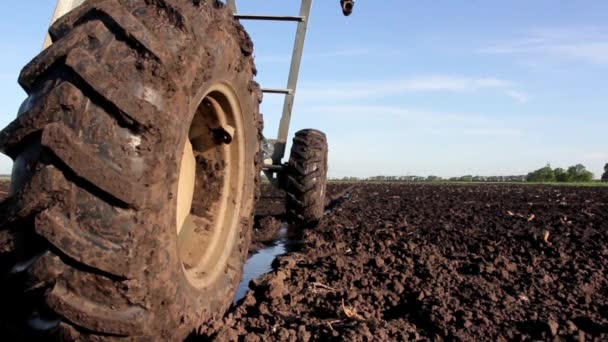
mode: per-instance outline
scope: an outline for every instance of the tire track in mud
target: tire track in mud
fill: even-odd
[[[352,193],[358,186],[357,184],[353,184],[333,195],[328,196],[325,205],[326,215],[332,211],[336,207],[342,203],[350,197]]]

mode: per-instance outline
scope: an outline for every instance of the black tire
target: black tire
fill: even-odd
[[[325,198],[327,178],[327,169],[328,147],[326,136],[323,132],[312,129],[304,129],[296,133],[293,142],[285,180],[286,208],[288,219],[293,222],[306,225],[315,224],[323,217],[325,208]]]
[[[105,340],[119,337],[150,340],[180,340],[206,323],[221,317],[232,301],[241,277],[251,235],[252,217],[261,165],[261,118],[258,109],[262,93],[253,78],[256,72],[252,57],[253,47],[248,35],[229,10],[220,1],[174,0],[89,0],[59,20],[49,30],[54,43],[22,70],[19,82],[29,95],[15,120],[0,133],[0,150],[14,159],[10,198],[0,204],[0,229],[17,237],[13,254],[19,261],[11,270],[25,279],[21,289],[27,296],[20,306],[29,303],[28,316],[34,326],[66,340]],[[221,83],[232,89],[241,107],[240,139],[244,141],[242,201],[238,208],[238,230],[219,266],[223,276],[200,288],[190,283],[177,250],[176,217],[176,190],[181,157],[193,117],[200,114],[203,99],[212,85]],[[196,192],[192,209],[210,215],[209,203],[221,195],[212,174],[227,166],[197,154]]]

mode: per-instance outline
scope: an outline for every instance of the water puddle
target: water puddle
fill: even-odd
[[[251,280],[261,276],[266,273],[272,271],[272,263],[277,256],[291,251],[298,242],[292,239],[293,234],[290,234],[290,228],[287,223],[283,223],[277,235],[277,238],[274,244],[265,248],[259,250],[248,259],[244,267],[244,273],[233,302],[235,303],[244,297],[249,289],[249,284]],[[352,192],[356,185],[352,185],[341,193],[334,197],[326,207],[325,215],[328,215],[339,205],[350,198]],[[294,227],[293,229],[300,229]]]
[[[248,259],[244,267],[244,272],[235,297],[233,302],[235,303],[244,297],[249,289],[249,283],[251,280],[271,271],[272,269],[271,265],[274,259],[279,255],[286,253],[289,242],[287,236],[288,225],[284,223],[281,227],[277,235],[277,241],[272,245],[261,249]]]

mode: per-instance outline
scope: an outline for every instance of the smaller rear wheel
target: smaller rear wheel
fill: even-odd
[[[326,136],[323,132],[312,129],[304,129],[295,134],[286,173],[285,189],[286,193],[286,208],[288,217],[292,222],[300,224],[315,224],[322,218],[324,213],[327,176],[327,166],[328,146]]]

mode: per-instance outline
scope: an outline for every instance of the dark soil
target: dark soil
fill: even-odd
[[[13,236],[4,232],[0,230],[0,264],[2,264],[2,260],[1,256],[5,253],[12,250],[14,246],[14,241]],[[8,196],[10,183],[7,181],[0,180],[0,202]]]
[[[549,187],[518,185],[424,185],[370,184],[357,187],[349,198],[334,205],[319,226],[304,233],[300,249],[278,258],[273,265],[274,271],[252,282],[250,292],[222,321],[214,324],[199,340],[242,340],[246,341],[287,340],[326,340],[347,341],[396,340],[589,340],[604,341],[608,339],[608,188]]]
[[[253,234],[251,243],[249,249],[249,254],[250,256],[259,250],[267,246],[273,245],[277,240],[279,231],[282,225],[282,221],[277,218],[273,216],[269,215],[270,216],[259,216],[255,218]]]
[[[3,199],[8,196],[9,186],[9,182],[0,180],[0,201]]]

